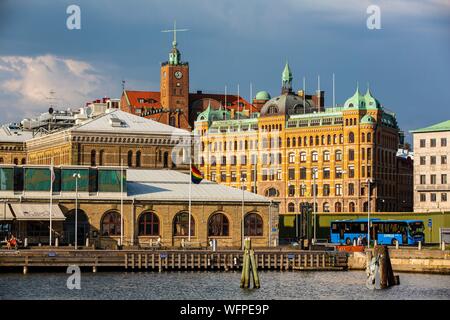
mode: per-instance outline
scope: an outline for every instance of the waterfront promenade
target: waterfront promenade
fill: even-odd
[[[57,248],[39,248],[23,250],[0,250],[0,271],[21,271],[25,273],[44,270],[53,271],[62,271],[70,265],[75,265],[93,272],[113,270],[130,271],[214,270],[223,271],[241,270],[244,255],[241,250],[161,250],[157,249],[149,250],[100,250],[86,249],[76,250],[61,247]],[[319,271],[365,270],[366,265],[366,258],[365,249],[360,246],[360,252],[301,250],[289,248],[265,249],[255,250],[256,262],[259,270],[289,270],[298,271],[302,270]],[[450,274],[450,251],[433,249],[401,248],[390,247],[391,260],[394,271]]]

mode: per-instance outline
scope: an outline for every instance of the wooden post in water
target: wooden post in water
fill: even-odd
[[[254,288],[260,288],[260,282],[259,277],[257,271],[257,265],[255,257],[254,251],[251,247],[251,241],[249,237],[244,240],[244,248],[243,263],[241,279],[241,283],[240,288],[250,288],[250,270],[251,268],[253,279],[253,284]]]
[[[394,276],[387,246],[383,245],[384,246],[376,246],[374,249],[374,255],[379,257],[380,273],[380,288],[383,289],[395,285],[399,285],[399,276]]]

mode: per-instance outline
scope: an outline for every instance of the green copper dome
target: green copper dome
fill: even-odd
[[[366,104],[366,109],[377,109],[381,108],[381,105],[378,100],[374,97],[373,96],[368,87],[366,94],[365,93],[364,97]]]
[[[375,124],[376,121],[375,120],[371,115],[367,114],[365,115],[361,118],[361,119],[360,123],[363,124]]]
[[[271,98],[270,94],[266,91],[261,91],[257,93],[255,99],[258,100],[270,100]]]

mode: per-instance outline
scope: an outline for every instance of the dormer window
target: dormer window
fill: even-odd
[[[140,103],[144,103],[144,99],[142,98],[138,98],[138,102]]]
[[[353,103],[350,103],[349,106],[350,108],[354,107]]]
[[[277,106],[273,105],[271,106],[270,106],[268,110],[268,114],[276,114],[278,113],[278,109]]]

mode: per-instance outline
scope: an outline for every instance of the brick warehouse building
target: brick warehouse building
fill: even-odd
[[[398,200],[399,190],[411,190],[411,179],[399,179],[398,171],[412,176],[412,165],[398,165],[397,150],[403,143],[403,135],[399,128],[394,114],[386,110],[368,89],[364,95],[358,90],[341,106],[323,107],[323,92],[311,96],[301,91],[295,93],[292,89],[292,74],[287,64],[283,71],[281,95],[273,98],[266,92],[259,92],[254,99],[266,101],[259,112],[252,113],[248,116],[210,107],[198,116],[195,129],[202,142],[198,157],[201,168],[208,179],[270,197],[280,202],[280,212],[292,214],[301,212],[306,203],[313,203],[314,194],[313,185],[315,180],[317,213],[367,212],[369,187],[367,182],[370,178],[370,211],[390,212],[412,209],[412,197],[405,197],[400,205]]]
[[[124,246],[148,246],[159,238],[163,247],[180,247],[183,240],[188,240],[189,220],[189,182],[190,176],[177,171],[167,170],[126,169],[122,171],[118,167],[59,166],[54,168],[55,172],[52,212],[53,239],[58,238],[60,245],[75,244],[75,205],[76,191],[74,173],[80,173],[78,188],[77,236],[79,245],[84,245],[86,241],[98,248],[115,248],[119,242],[121,234],[121,213],[123,213]],[[216,239],[219,247],[240,248],[242,240],[242,221],[244,221],[244,235],[252,238],[252,245],[256,247],[266,247],[276,245],[278,237],[278,209],[276,203],[264,197],[204,180],[199,184],[192,185],[191,241],[206,247],[211,239]],[[49,244],[49,210],[50,170],[48,166],[24,166],[2,165],[0,169],[0,230],[2,239],[9,233],[13,233],[22,240],[27,239],[29,244]],[[120,184],[122,173],[124,178],[123,193]],[[244,197],[244,212],[241,204]]]

